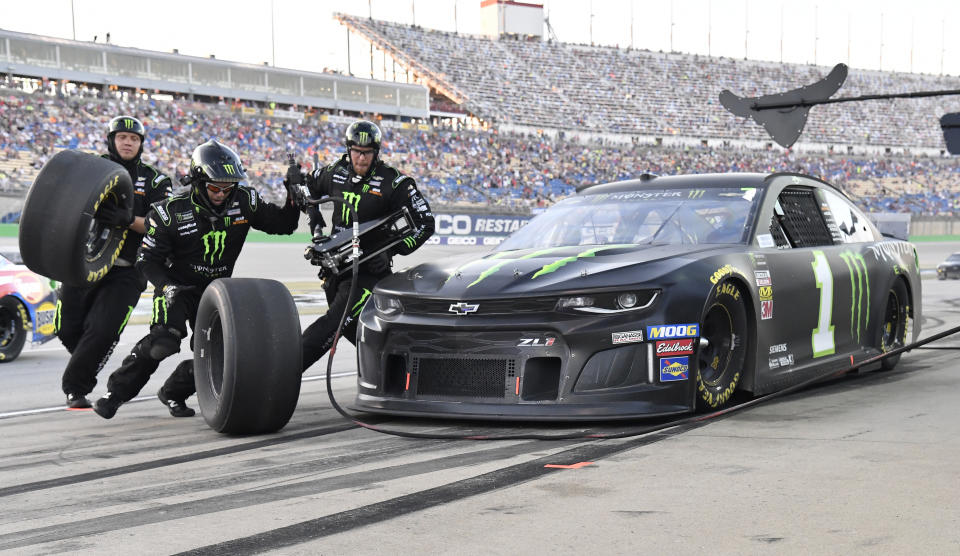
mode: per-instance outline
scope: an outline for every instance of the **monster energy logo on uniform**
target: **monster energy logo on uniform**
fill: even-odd
[[[362,195],[351,192],[344,192],[343,195],[344,201],[348,204],[352,205],[355,211],[358,211],[358,207],[361,196]],[[342,208],[342,223],[345,225],[350,223],[350,212],[349,207],[345,205]]]
[[[409,236],[402,239],[405,245],[409,248],[413,248],[416,242],[416,241],[413,236]]]
[[[151,324],[165,323],[167,320],[167,307],[166,298],[161,295],[159,295],[154,298],[152,319]],[[160,318],[162,313],[162,319]]]
[[[358,315],[362,309],[364,304],[371,293],[371,291],[365,288],[364,288],[359,301],[352,306],[351,311],[354,317]]]
[[[850,274],[851,288],[850,331],[852,337],[855,333],[858,340],[860,340],[861,330],[865,330],[869,323],[870,284],[865,259],[861,254],[850,252],[843,252],[840,256],[847,265]]]
[[[213,230],[201,236],[204,246],[204,252],[203,259],[211,264],[216,260],[222,258],[225,249],[226,231],[219,231]]]

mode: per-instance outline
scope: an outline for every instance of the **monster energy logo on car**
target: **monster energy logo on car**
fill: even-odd
[[[869,323],[870,284],[865,259],[860,253],[842,252],[841,257],[847,265],[850,274],[851,288],[851,306],[850,327],[851,337],[855,334],[859,342],[861,330],[865,330]]]
[[[347,204],[352,205],[355,211],[358,211],[358,207],[361,196],[362,195],[351,192],[344,192],[343,195],[344,200]],[[345,226],[350,223],[350,208],[346,205],[342,207],[342,222]]]
[[[213,265],[215,259],[219,260],[223,256],[225,248],[226,231],[219,231],[213,230],[203,235],[202,239],[204,246],[204,252],[203,259]]]

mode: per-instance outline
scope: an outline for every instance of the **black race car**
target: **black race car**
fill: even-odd
[[[950,278],[960,278],[960,252],[952,254],[937,266],[936,270],[938,279],[943,280]]]
[[[656,176],[586,187],[537,216],[488,255],[453,268],[431,262],[391,276],[378,284],[359,319],[357,408],[371,412],[406,415],[543,420],[602,419],[663,415],[723,407],[738,390],[759,394],[775,391],[831,370],[838,370],[913,340],[919,333],[921,290],[917,252],[911,243],[885,238],[839,189],[806,175],[777,173]],[[889,369],[897,363],[898,354],[873,365]]]

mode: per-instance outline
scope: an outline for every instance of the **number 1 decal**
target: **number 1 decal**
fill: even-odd
[[[816,284],[819,291],[819,306],[817,327],[812,331],[812,349],[814,358],[835,353],[834,327],[831,322],[832,318],[833,292],[833,277],[826,257],[822,251],[813,250],[814,260],[811,264],[816,280]]]

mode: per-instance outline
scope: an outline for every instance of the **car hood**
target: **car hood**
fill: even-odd
[[[377,285],[377,292],[400,295],[411,295],[449,299],[476,299],[528,294],[546,294],[596,288],[613,287],[665,279],[661,284],[666,285],[676,280],[669,275],[678,268],[700,258],[733,248],[714,245],[705,245],[626,244],[619,245],[582,246],[497,252],[456,266],[446,266],[435,263],[425,263],[387,278]]]

